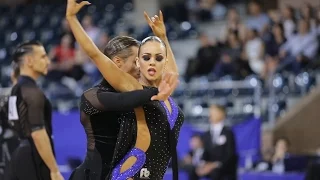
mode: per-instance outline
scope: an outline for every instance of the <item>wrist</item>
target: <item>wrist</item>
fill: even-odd
[[[68,20],[72,19],[76,17],[76,15],[68,15],[67,13],[66,18]]]
[[[57,166],[53,166],[55,167],[50,168],[50,173],[56,174],[60,173],[59,168]]]
[[[163,41],[167,41],[168,40],[166,34],[160,36],[157,36]]]

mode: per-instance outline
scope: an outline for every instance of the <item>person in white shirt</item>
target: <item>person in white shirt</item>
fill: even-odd
[[[276,141],[275,148],[275,152],[272,158],[272,172],[277,173],[284,173],[285,171],[285,165],[284,161],[286,157],[287,155],[288,157],[288,150],[289,144],[290,144],[288,139],[284,138],[280,138]]]
[[[236,180],[237,176],[237,167],[238,157],[236,151],[235,137],[231,129],[224,125],[224,121],[226,118],[226,111],[224,106],[216,105],[211,105],[210,108],[210,127],[208,132],[203,135],[204,151],[203,156],[203,162],[197,170],[196,172],[199,177],[208,177],[211,179]]]

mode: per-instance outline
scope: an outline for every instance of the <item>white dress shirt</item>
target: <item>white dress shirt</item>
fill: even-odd
[[[224,123],[223,122],[219,122],[221,123],[213,124],[210,126],[210,131],[212,138],[213,143],[214,143],[218,142],[218,138],[220,137],[222,129],[223,129],[224,125]]]

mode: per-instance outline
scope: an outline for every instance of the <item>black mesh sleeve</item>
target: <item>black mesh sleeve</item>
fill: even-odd
[[[31,131],[31,132],[44,128],[44,111],[45,99],[44,95],[41,91],[41,90],[36,87],[29,87],[27,88],[22,88],[21,91],[24,102],[25,101],[27,109],[27,120],[30,125]]]
[[[151,97],[157,94],[158,94],[158,89],[154,88],[150,89],[138,90],[134,91],[121,93],[111,92],[98,92],[94,90],[88,91],[84,94],[86,98],[90,103],[92,106],[100,110],[105,111],[126,111],[141,106],[146,103],[150,101],[151,101]]]

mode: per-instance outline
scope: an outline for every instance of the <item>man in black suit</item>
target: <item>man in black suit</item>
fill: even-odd
[[[204,146],[203,163],[197,170],[197,175],[201,177],[206,176],[213,180],[237,180],[237,159],[235,139],[232,130],[224,125],[224,121],[226,117],[226,112],[224,107],[219,105],[212,105],[210,108],[210,127],[209,131],[204,134],[203,137]]]

